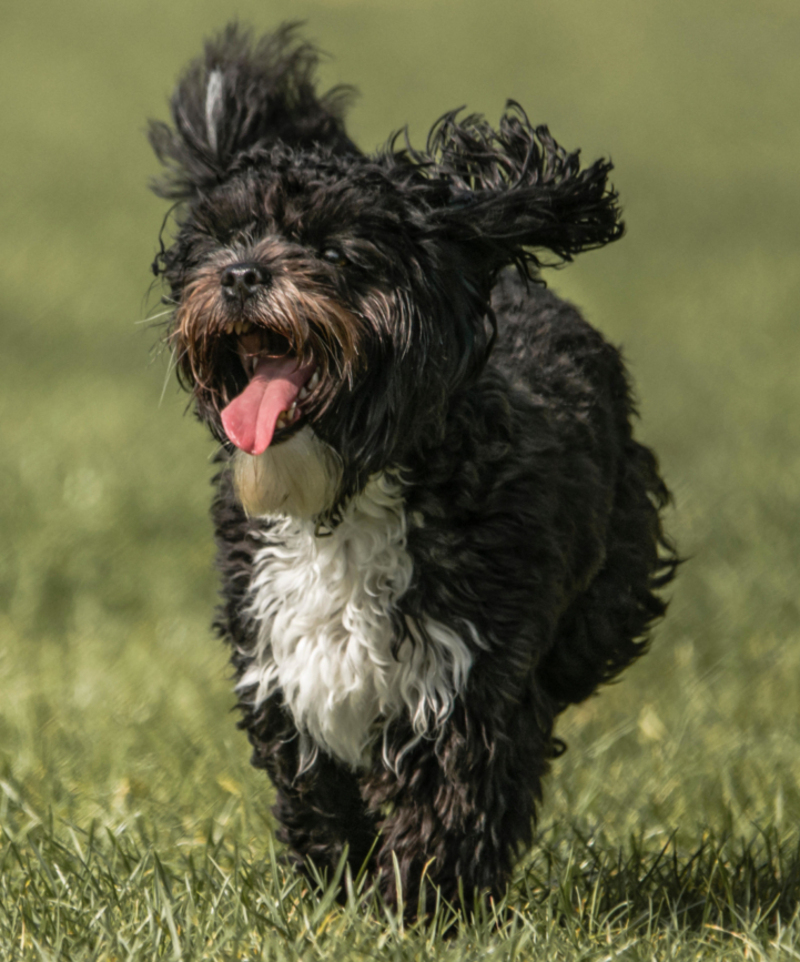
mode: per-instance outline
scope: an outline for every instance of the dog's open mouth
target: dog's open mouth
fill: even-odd
[[[238,353],[249,383],[221,412],[221,420],[228,439],[246,453],[256,456],[264,452],[272,442],[276,432],[293,424],[301,417],[301,405],[318,383],[319,377],[314,361],[304,362],[293,352],[289,340],[279,333],[254,325],[247,321],[238,321],[227,325],[225,333],[238,335]]]

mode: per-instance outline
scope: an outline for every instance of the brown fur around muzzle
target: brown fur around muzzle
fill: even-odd
[[[271,258],[264,244],[249,252],[226,251],[198,269],[183,289],[168,338],[182,385],[218,412],[246,387],[248,378],[241,361],[238,329],[245,324],[260,337],[260,353],[296,356],[302,365],[313,362],[319,374],[319,383],[303,404],[305,416],[317,416],[326,409],[342,384],[351,384],[359,363],[364,324],[300,257]],[[263,265],[271,279],[265,290],[241,303],[231,303],[224,295],[221,279],[226,268],[244,259]]]

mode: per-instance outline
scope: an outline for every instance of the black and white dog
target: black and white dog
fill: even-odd
[[[193,393],[196,412],[222,446],[213,511],[224,591],[217,626],[232,648],[240,706],[256,766],[266,769],[276,788],[279,835],[297,861],[331,869],[347,849],[353,866],[365,863],[391,904],[399,877],[407,905],[416,906],[423,874],[453,900],[459,889],[502,892],[518,847],[529,844],[542,778],[562,745],[553,735],[554,716],[612,678],[644,650],[647,628],[666,608],[657,593],[672,577],[676,561],[658,517],[668,497],[652,453],[632,438],[630,386],[619,354],[569,306],[545,290],[539,278],[542,254],[557,262],[620,238],[623,228],[604,160],[585,168],[511,102],[496,131],[480,117],[448,113],[434,126],[424,152],[393,140],[375,156],[360,153],[342,126],[348,88],[315,93],[316,52],[288,26],[259,40],[232,24],[189,66],[171,101],[172,125],[151,123],[150,141],[167,170],[156,192],[178,202],[176,237],[157,255],[153,270],[167,280],[174,312],[168,335],[182,382]]]

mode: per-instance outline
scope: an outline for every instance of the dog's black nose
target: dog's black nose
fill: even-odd
[[[231,265],[223,271],[220,282],[225,295],[233,299],[244,300],[254,296],[269,285],[271,281],[271,274],[262,266],[256,263],[244,262]]]

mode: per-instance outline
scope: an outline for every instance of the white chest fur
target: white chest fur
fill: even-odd
[[[256,686],[256,704],[279,690],[299,729],[324,750],[355,767],[365,764],[372,741],[387,721],[406,711],[418,738],[433,733],[450,713],[457,693],[463,691],[472,662],[471,652],[461,637],[430,618],[421,625],[405,618],[397,658],[391,653],[398,631],[392,613],[412,578],[412,560],[406,548],[406,518],[398,487],[386,474],[372,478],[363,492],[348,504],[341,522],[326,536],[316,536],[313,522],[286,517],[275,520],[256,556],[250,591],[250,613],[259,626],[254,660],[241,679],[238,689]]]

